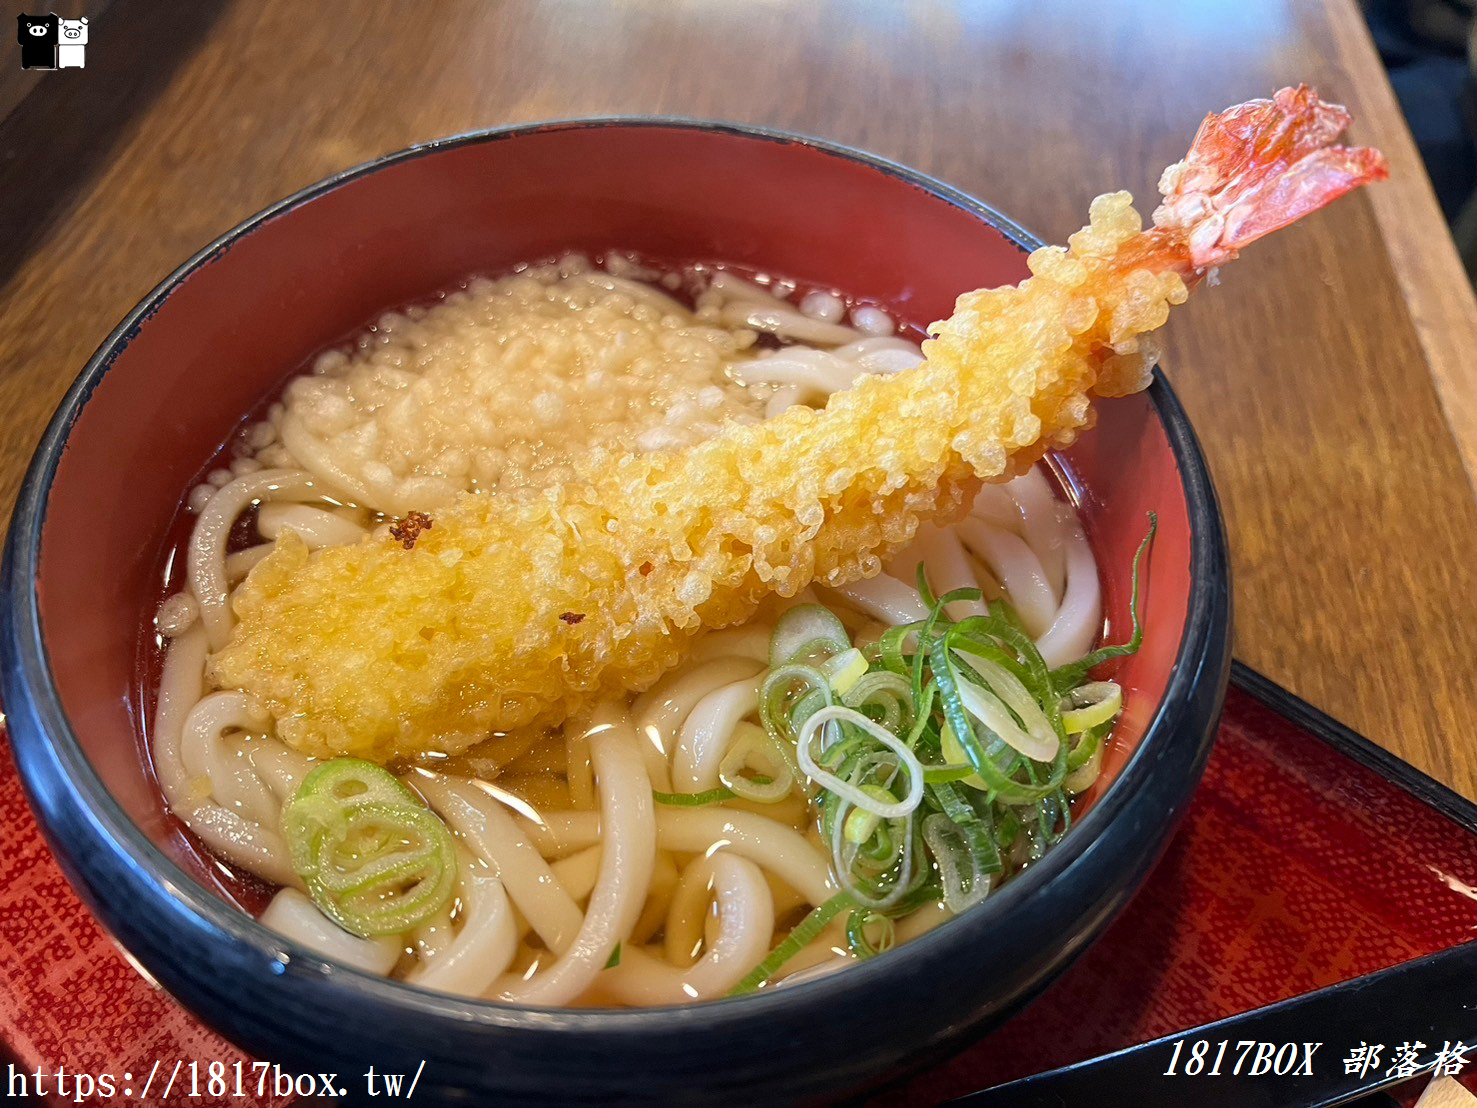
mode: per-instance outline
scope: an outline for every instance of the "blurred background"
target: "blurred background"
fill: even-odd
[[[1477,55],[1476,0],[1358,0],[1429,173],[1469,275],[1477,273]],[[159,91],[212,24],[228,10],[241,7],[226,0],[67,0],[62,18],[102,20],[102,34],[87,61],[88,70],[106,69],[122,87],[105,103],[85,101],[91,125],[70,135],[54,133],[55,108],[28,125],[17,110],[44,74],[21,69],[15,58],[0,67],[0,187],[6,163],[14,170],[30,143],[45,142],[70,157],[50,157],[36,168],[81,182],[90,167],[108,148],[95,139],[111,132]],[[307,2],[297,5],[305,24],[343,23],[348,43],[354,39],[353,4]],[[17,247],[32,241],[38,223],[0,211],[0,268]],[[1210,33],[1220,24],[1229,36],[1245,31],[1243,46],[1261,37],[1251,28],[1226,23],[1226,5],[1214,0],[1189,0]],[[644,5],[604,0],[578,0],[562,5],[571,31],[593,7],[639,14]],[[730,17],[749,8],[771,11],[802,0],[718,0],[705,6]],[[967,0],[946,7],[993,17],[1014,4],[1030,7],[1035,0]],[[22,14],[50,12],[52,0],[0,0],[7,28]],[[400,0],[407,22],[444,19],[445,4]],[[27,181],[31,192],[66,195],[68,181]],[[876,5],[863,0],[856,5],[856,28],[838,28],[838,33],[861,32]],[[1140,9],[1151,19],[1156,5],[1129,0],[1102,0],[1105,8]],[[488,11],[526,0],[486,0]],[[47,96],[65,99],[69,92],[52,87]],[[469,13],[463,8],[455,14],[463,22]],[[1286,5],[1294,18],[1300,4]]]
[[[1452,229],[1469,276],[1477,273],[1477,76],[1477,26],[1474,22],[1477,0],[1363,0],[1364,12],[1381,57],[1431,177],[1440,205]]]

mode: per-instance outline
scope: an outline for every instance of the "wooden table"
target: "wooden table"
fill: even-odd
[[[193,250],[261,207],[329,173],[421,139],[514,121],[602,113],[673,113],[761,122],[855,144],[937,175],[987,200],[1054,241],[1080,226],[1093,194],[1127,186],[1149,207],[1160,168],[1179,158],[1203,113],[1304,79],[1357,112],[1354,139],[1386,150],[1395,178],[1256,248],[1170,324],[1165,363],[1208,452],[1233,539],[1238,656],[1460,791],[1477,799],[1477,619],[1477,359],[1477,312],[1403,122],[1352,0],[1108,0],[763,0],[507,0],[501,3],[244,0],[217,8],[201,2],[114,0],[94,20],[86,69],[43,74],[0,129],[0,413],[0,502],[8,506],[45,419],[90,353],[125,311]]]

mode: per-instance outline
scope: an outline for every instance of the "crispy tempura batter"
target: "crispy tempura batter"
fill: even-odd
[[[770,592],[791,596],[813,580],[839,583],[878,573],[884,558],[910,541],[920,520],[954,519],[981,482],[1012,478],[1048,450],[1068,445],[1094,420],[1088,397],[1126,395],[1148,385],[1154,353],[1140,336],[1161,326],[1205,268],[1233,258],[1238,247],[1385,173],[1377,152],[1328,148],[1349,118],[1303,88],[1207,118],[1188,159],[1165,173],[1166,203],[1146,233],[1125,192],[1099,197],[1068,248],[1046,247],[1030,255],[1031,277],[1018,286],[964,294],[951,318],[932,327],[922,367],[834,395],[823,413],[797,407],[766,423],[735,427],[687,452],[621,456],[590,477],[523,504],[469,494],[441,512],[409,551],[389,537],[312,553],[290,530],[235,594],[239,628],[211,665],[218,685],[247,690],[272,712],[282,739],[313,755],[351,754],[383,761],[435,751],[456,752],[500,729],[561,718],[589,697],[645,688],[678,659],[693,633],[743,621]]]

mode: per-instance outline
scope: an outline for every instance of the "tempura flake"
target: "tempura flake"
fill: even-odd
[[[1124,191],[1099,197],[1090,205],[1090,223],[1063,247],[1041,247],[1027,260],[1032,276],[1016,286],[965,293],[950,318],[931,327],[923,365],[834,394],[823,412],[797,406],[764,423],[726,426],[718,437],[681,451],[590,458],[578,479],[522,500],[464,493],[408,544],[387,536],[313,552],[289,530],[236,593],[234,637],[210,662],[214,682],[249,693],[273,714],[280,738],[312,756],[353,755],[380,761],[460,751],[498,731],[561,719],[591,699],[645,688],[678,660],[698,631],[742,622],[770,595],[792,596],[814,580],[837,585],[880,572],[882,560],[908,543],[921,521],[959,517],[982,482],[1006,481],[1093,425],[1092,397],[1125,396],[1148,386],[1156,353],[1149,338],[1210,267],[1232,260],[1239,248],[1387,172],[1377,151],[1332,146],[1350,117],[1299,87],[1207,117],[1187,158],[1164,174],[1165,201],[1147,232]]]

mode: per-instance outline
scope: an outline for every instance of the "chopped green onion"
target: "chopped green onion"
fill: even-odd
[[[932,590],[931,584],[928,579],[925,562],[920,561],[917,566],[915,572],[916,587],[924,606],[930,609],[934,609],[940,606]]]
[[[845,694],[862,678],[867,674],[868,664],[862,652],[854,648],[850,648],[830,658],[819,667],[828,680],[834,693],[839,696]]]
[[[893,919],[876,911],[857,909],[849,915],[846,926],[847,946],[853,954],[860,959],[870,958],[895,946],[895,924]],[[867,933],[869,929],[877,929],[880,933],[878,940],[873,942]]]
[[[982,705],[999,723],[994,729],[1009,745],[1036,761],[1049,761],[1054,757],[1059,740],[1052,723],[1024,682],[1006,666],[984,655],[978,646],[963,640],[955,642],[955,653],[981,680],[981,686],[977,691],[970,686],[972,696],[983,694],[984,701]],[[1009,715],[998,712],[999,707],[1007,708]]]
[[[939,869],[944,902],[951,911],[957,914],[985,898],[991,889],[992,877],[984,864],[988,857],[973,845],[964,825],[957,823],[944,813],[936,813],[924,819],[923,836]],[[994,868],[998,873],[1000,864],[998,851],[993,854]]]
[[[1095,744],[1091,752],[1082,766],[1070,773],[1063,781],[1063,790],[1071,796],[1084,792],[1094,784],[1100,774],[1104,748],[1100,742]]]
[[[442,908],[451,897],[456,875],[455,847],[446,825],[407,788],[381,767],[356,759],[334,759],[309,773],[282,812],[282,826],[293,865],[318,908],[345,930],[363,937],[400,934],[420,925]]]
[[[1027,706],[1019,701],[1031,699],[1017,681],[1020,698],[1014,696],[1014,690],[993,682],[980,684],[960,679],[956,671],[953,675],[960,701],[973,718],[1013,749],[1032,760],[1046,762],[1055,757],[1059,741],[1039,706],[1032,702]]]
[[[924,772],[925,783],[929,785],[941,783],[951,783],[961,781],[967,781],[971,778],[977,778],[972,766],[962,763],[952,763],[944,765],[932,766],[925,765]],[[958,740],[954,740],[956,748]]]
[[[420,804],[420,800],[410,789],[381,766],[363,759],[341,757],[322,763],[305,776],[300,786],[300,792],[328,796],[345,803],[356,802],[406,803]]]
[[[1101,744],[1103,738],[1112,727],[1108,722],[1089,729],[1081,734],[1076,744],[1069,753],[1067,767],[1070,772],[1075,772],[1088,762]]]
[[[817,604],[805,604],[789,609],[780,616],[771,635],[770,666],[784,666],[798,659],[807,658],[821,649],[828,655],[839,653],[851,647],[850,638],[840,620],[829,609]]]
[[[937,686],[935,682],[930,682],[923,688],[923,698],[914,705],[914,724],[905,740],[910,749],[916,748],[924,735],[928,732],[932,719],[933,704],[937,693]]]
[[[846,841],[855,844],[863,844],[872,838],[883,818],[873,809],[855,808],[847,817],[843,831],[843,836]],[[897,799],[895,795],[881,786],[873,784],[862,784],[861,790],[884,806],[896,804]]]
[[[771,733],[750,723],[739,723],[734,739],[719,766],[719,779],[736,797],[763,803],[777,802],[788,796],[795,786],[795,777],[781,748]],[[764,774],[745,774],[756,754],[763,763]]]
[[[1142,644],[1143,632],[1140,611],[1140,571],[1141,563],[1157,532],[1157,514],[1151,511],[1148,515],[1150,526],[1133,559],[1130,610],[1132,633],[1128,643],[1100,648],[1081,659],[1052,671],[1052,679],[1057,688],[1065,692],[1082,684],[1089,672],[1105,661],[1136,653]]]
[[[704,791],[695,793],[672,793],[653,790],[652,795],[655,802],[664,805],[682,807],[696,807],[709,805],[734,799],[736,794],[725,785]]]
[[[879,660],[885,669],[905,677],[911,673],[911,664],[905,658],[904,652],[905,644],[909,636],[919,633],[924,624],[920,622],[892,627],[885,631],[877,645]]]
[[[617,942],[609,958],[603,968],[610,969],[620,966],[622,949],[621,944]]]
[[[875,712],[879,723],[890,730],[901,732],[911,724],[912,703],[909,682],[898,674],[885,670],[875,670],[860,678],[841,698],[843,704],[869,715]]]
[[[922,799],[924,783],[922,767],[916,756],[898,737],[854,710],[843,706],[829,706],[811,715],[803,726],[797,740],[796,753],[802,771],[813,781],[859,808],[869,810],[884,819],[898,818],[911,813]],[[877,740],[895,757],[900,768],[906,770],[908,790],[904,798],[881,801],[819,765],[815,760],[814,741],[826,724],[850,727]]]
[[[830,686],[825,676],[813,666],[798,664],[787,664],[771,670],[762,683],[759,692],[759,714],[764,727],[776,740],[778,747],[783,750],[793,747],[797,740],[799,729],[812,713],[833,703]]]
[[[1084,732],[1110,721],[1118,714],[1122,706],[1122,689],[1116,682],[1091,682],[1075,688],[1063,698],[1063,703],[1070,703],[1072,707],[1062,712],[1062,721],[1064,728],[1069,735]]]
[[[825,928],[840,912],[857,906],[845,892],[836,895],[811,911],[765,959],[734,986],[728,995],[733,996],[745,995],[756,991],[775,975],[786,962],[817,938]]]
[[[977,874],[991,875],[1001,873],[1004,869],[998,841],[992,833],[991,820],[988,815],[981,815],[977,808],[963,797],[960,792],[947,783],[939,782],[931,790],[932,796],[945,816],[961,833],[970,854],[973,868]],[[928,840],[928,825],[925,819],[924,836]]]
[[[947,722],[959,743],[966,760],[973,768],[988,792],[1008,803],[1034,803],[1056,789],[1065,773],[1066,744],[1059,744],[1053,764],[1051,778],[1044,784],[1023,783],[1015,779],[995,761],[977,735],[975,727],[960,695],[957,671],[949,655],[947,636],[941,636],[930,645],[931,666]],[[980,722],[987,739],[1004,743],[985,723]]]
[[[928,608],[927,618],[885,630],[876,643],[855,649],[836,617],[812,604],[785,612],[770,643],[773,667],[760,686],[759,711],[766,739],[750,734],[734,743],[719,774],[728,788],[690,796],[655,794],[681,805],[728,800],[761,779],[750,770],[775,771],[757,799],[786,792],[805,774],[841,893],[814,910],[734,991],[735,996],[759,988],[842,911],[849,911],[846,942],[856,957],[868,957],[892,944],[894,920],[932,901],[962,912],[1052,848],[1072,826],[1072,797],[1091,787],[1100,774],[1106,741],[1122,708],[1123,689],[1112,681],[1086,682],[1091,666],[1135,651],[1141,643],[1140,572],[1158,523],[1151,513],[1149,533],[1135,554],[1132,611],[1135,632],[1128,643],[1095,651],[1078,662],[1051,671],[1008,601],[992,600],[983,613],[954,621],[945,610],[957,601],[980,601],[980,590],[960,589],[935,596],[920,565],[918,590]]]
[[[982,792],[988,791],[988,786],[969,764],[963,747],[949,724],[945,723],[941,731],[941,752],[948,761],[948,766],[959,766],[964,772],[944,776],[944,780],[958,780]],[[935,781],[941,776],[939,771],[933,771]],[[925,769],[925,778],[927,781],[930,770]]]

